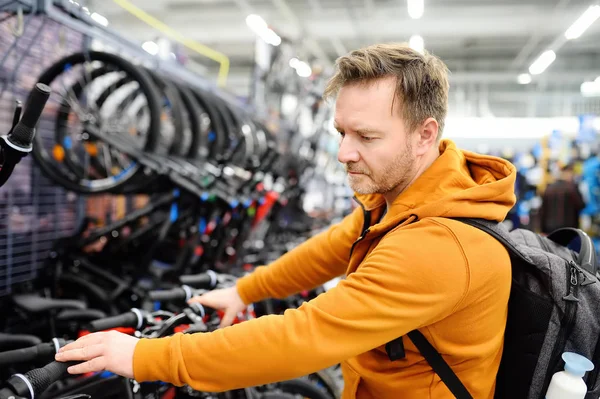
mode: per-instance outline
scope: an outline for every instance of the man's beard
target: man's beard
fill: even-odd
[[[346,164],[346,170],[350,172],[363,173],[358,175],[348,175],[348,179],[351,189],[359,194],[385,194],[393,190],[400,185],[406,186],[414,174],[415,161],[408,143],[403,152],[399,154],[381,171],[376,172],[366,170],[355,164]]]

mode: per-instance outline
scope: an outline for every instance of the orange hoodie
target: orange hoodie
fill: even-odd
[[[443,140],[440,145],[441,156],[404,192],[400,194],[382,219],[385,201],[381,195],[357,196],[362,205],[338,224],[310,239],[268,266],[260,267],[237,283],[243,302],[250,303],[269,297],[283,298],[301,290],[314,287],[345,273],[347,277],[335,287],[299,308],[277,315],[263,317],[210,333],[178,334],[168,338],[140,340],[136,347],[133,362],[135,379],[139,381],[162,380],[178,385],[188,384],[199,390],[212,392],[257,385],[299,377],[341,362],[345,380],[343,399],[395,399],[452,398],[451,394],[409,340],[403,337],[407,358],[391,362],[385,352],[385,344],[418,328],[439,351],[475,398],[492,398],[502,350],[511,277],[508,253],[495,239],[472,227],[445,217],[474,217],[502,221],[514,203],[515,168],[506,160],[458,150],[450,140]]]

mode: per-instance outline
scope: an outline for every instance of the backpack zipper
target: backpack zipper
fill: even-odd
[[[543,399],[553,374],[557,370],[559,361],[565,346],[567,339],[570,335],[574,326],[577,306],[579,300],[577,297],[578,277],[576,268],[574,262],[570,261],[565,261],[567,277],[567,295],[561,298],[566,301],[565,308],[565,313],[561,321],[561,326],[553,348],[550,360],[545,374],[546,376],[540,398]]]

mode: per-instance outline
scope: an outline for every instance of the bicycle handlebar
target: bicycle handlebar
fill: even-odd
[[[30,152],[32,148],[32,144],[36,126],[42,113],[51,92],[50,87],[41,83],[37,83],[31,92],[26,104],[22,118],[8,135],[7,139],[13,147],[16,146],[16,149],[21,151]]]
[[[183,275],[179,277],[179,281],[183,284],[192,286],[196,288],[211,289],[215,288],[218,283],[218,277],[214,271],[210,271],[210,270],[205,273],[198,274],[194,275]]]
[[[168,301],[183,300],[187,301],[197,294],[197,290],[193,289],[185,284],[180,287],[178,287],[167,290],[157,290],[149,291],[148,294],[149,299],[153,301]]]
[[[54,338],[52,342],[42,343],[29,347],[13,350],[2,352],[0,352],[0,367],[18,363],[25,363],[31,361],[40,360],[46,358],[49,360],[57,353],[59,349],[67,344],[67,340]]]
[[[76,362],[58,362],[54,361],[41,368],[34,369],[24,374],[16,374],[10,377],[4,384],[4,388],[0,390],[0,399],[33,399],[45,391],[48,387],[67,373],[67,368],[78,363]]]
[[[0,351],[16,347],[28,347],[40,344],[43,342],[37,336],[25,334],[14,334],[0,333]]]
[[[106,330],[121,327],[132,327],[138,330],[142,329],[147,325],[148,313],[139,309],[133,308],[128,312],[115,316],[99,319],[92,321],[88,324],[88,330],[91,332]]]
[[[7,181],[16,166],[22,158],[32,151],[32,145],[36,126],[42,113],[51,92],[50,87],[38,82],[30,93],[22,118],[19,120],[21,109],[20,102],[17,102],[17,107],[13,119],[13,126],[7,135],[0,137],[0,188]]]

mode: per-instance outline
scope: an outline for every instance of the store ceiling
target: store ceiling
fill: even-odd
[[[542,52],[561,39],[567,29],[593,2],[589,0],[425,0],[424,15],[416,21],[408,16],[406,0],[131,0],[129,1],[188,38],[226,54],[232,62],[228,88],[242,96],[248,93],[254,54],[255,34],[246,26],[245,18],[249,13],[259,14],[281,36],[296,42],[299,56],[327,65],[349,50],[377,42],[408,41],[412,34],[420,34],[424,39],[426,49],[441,57],[448,65],[452,74],[454,112],[465,115],[530,116],[551,116],[555,114],[574,114],[591,110],[600,113],[600,100],[584,99],[578,91],[582,82],[600,77],[600,18],[580,38],[563,43],[556,52],[556,61],[529,85],[517,84],[517,74],[527,72],[529,66]],[[110,0],[88,2],[91,9],[107,17],[110,27],[132,40],[142,42],[156,39],[160,33]],[[206,66],[212,73],[217,64],[189,51],[191,59]]]

